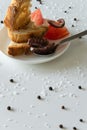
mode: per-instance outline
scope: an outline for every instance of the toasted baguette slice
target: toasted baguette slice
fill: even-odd
[[[31,0],[12,0],[12,1],[8,8],[4,21],[4,23],[6,27],[11,29],[12,30],[17,30],[28,24],[30,20],[30,16],[31,12],[30,10],[31,4]]]
[[[8,54],[14,56],[22,55],[23,54],[27,54],[25,55],[30,54],[30,46],[26,43],[21,43],[19,44],[12,41],[11,41],[8,47]]]
[[[42,37],[47,30],[49,28],[46,26],[38,26],[38,27],[33,24],[35,23],[31,22],[25,27],[23,28],[25,29],[21,29],[13,31],[14,30],[8,29],[8,35],[11,40],[18,43],[25,42],[27,42],[30,37]]]

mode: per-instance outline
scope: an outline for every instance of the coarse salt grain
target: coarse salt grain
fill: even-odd
[[[42,115],[46,117],[47,115],[47,113],[43,113]]]
[[[39,115],[34,116],[37,118],[38,118],[42,117]]]
[[[8,121],[12,121],[14,120],[10,118],[9,120],[8,118]]]
[[[34,108],[35,106],[34,105],[30,105],[30,108]]]
[[[3,127],[7,128],[9,126],[6,124],[4,124]]]
[[[22,89],[21,87],[21,91],[26,91],[27,89],[23,87]]]
[[[14,97],[15,95],[19,95],[21,93],[14,91],[13,93]]]

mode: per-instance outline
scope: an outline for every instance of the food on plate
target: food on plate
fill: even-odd
[[[39,26],[43,24],[44,22],[44,20],[40,9],[36,9],[35,11],[31,13],[31,19],[35,24]]]
[[[37,48],[47,46],[49,43],[49,41],[43,38],[40,38],[36,37],[38,38],[33,38],[29,39],[28,43],[30,46],[31,47],[36,47]]]
[[[56,47],[55,43],[49,43],[49,41],[45,39],[40,38],[42,39],[38,38],[33,38],[29,40],[28,43],[32,52],[36,54],[42,55],[46,55],[51,54],[55,52]]]
[[[23,42],[25,47],[25,43],[26,41],[26,45],[29,38],[32,37],[42,37],[46,31],[47,31],[48,27],[44,25],[38,26],[37,27],[31,19],[30,16],[31,12],[30,9],[31,5],[30,1],[32,0],[12,0],[12,1],[9,7],[8,8],[4,21],[5,26],[6,26],[8,31],[8,35],[11,40],[11,41],[15,42],[16,45],[17,43],[17,51],[18,52],[18,50],[19,48],[19,52],[20,52],[20,48],[21,49],[21,53],[18,53],[16,53],[16,55],[22,54],[22,51],[24,54],[24,51],[23,51],[22,47],[18,47],[18,43],[22,43],[23,45]],[[9,51],[9,46],[8,49],[8,54],[13,55],[14,55],[14,51],[16,51],[16,47],[13,46],[13,47],[12,51]],[[13,44],[11,44],[11,48],[12,46]]]
[[[4,21],[4,23],[6,26],[8,28],[12,30],[16,30],[24,28],[22,27],[26,25],[30,22],[30,15],[31,11],[30,10],[31,5],[30,1],[32,0],[12,0],[12,1],[9,7],[8,8]]]
[[[67,29],[64,25],[65,25],[65,21],[62,19],[60,19],[56,21],[44,19],[43,17],[40,9],[36,9],[35,11],[31,13],[30,9],[31,5],[31,0],[12,0],[12,1],[9,7],[8,8],[4,21],[4,23],[7,29],[9,38],[10,38],[11,42],[8,47],[8,54],[14,56],[25,54],[31,54],[30,52],[33,52],[31,53],[35,52],[39,54],[50,54],[51,52],[55,52],[55,44],[53,43],[51,43],[47,40],[57,40],[64,37],[65,35],[66,37],[69,33]],[[33,37],[34,40],[36,40],[35,45],[37,46],[37,48],[31,46],[35,44],[32,44],[30,46],[28,41],[31,41]],[[43,43],[46,43],[42,46],[42,41],[44,41]],[[33,47],[33,49],[33,51],[31,49],[31,47]],[[38,38],[39,40],[39,44],[38,43]],[[37,45],[41,45],[39,46]]]
[[[27,43],[28,39],[32,37],[43,37],[44,33],[47,31],[47,27],[43,26],[38,26],[40,27],[35,26],[31,21],[25,28],[17,30],[14,30],[14,31],[10,29],[8,29],[8,35],[11,40],[18,43],[25,42]]]
[[[58,28],[62,27],[60,28],[64,27],[65,23],[65,20],[64,19],[60,19],[56,21],[50,20],[48,20],[48,23],[52,26],[56,28]]]
[[[64,19],[60,19],[56,21],[51,20],[47,19],[49,20],[44,19],[40,10],[41,9],[37,9],[32,13],[31,14],[31,19],[36,25],[40,25],[46,23],[48,23],[48,28],[47,32],[46,32],[44,37],[50,40],[57,40],[64,37],[65,36],[69,35],[69,33],[68,29],[64,26],[65,24],[65,23]]]
[[[30,46],[26,43],[22,43],[18,44],[20,43],[16,43],[12,41],[11,41],[8,47],[8,54],[9,54],[13,56],[21,55],[22,54],[27,54],[25,55],[30,54]]]
[[[44,37],[50,40],[57,40],[63,38],[64,38],[64,37],[69,35],[69,31],[68,30],[65,26],[61,28],[57,28],[52,26],[53,25],[49,25],[49,28]]]
[[[56,49],[56,47],[55,43],[51,43],[43,47],[35,48],[36,47],[30,49],[36,54],[41,55],[48,55],[54,53]]]

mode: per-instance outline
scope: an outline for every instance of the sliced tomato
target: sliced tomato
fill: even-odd
[[[36,9],[35,11],[31,13],[31,20],[38,26],[42,24],[43,24],[44,20],[43,19],[43,17],[40,9]]]
[[[50,40],[57,40],[62,38],[70,34],[69,33],[69,32],[67,28],[66,27],[60,28],[56,28],[50,25],[49,24],[49,28],[45,35],[45,39],[46,38]]]
[[[68,29],[65,27],[61,28],[57,28],[50,25],[49,24],[48,30],[45,35],[45,39],[46,38],[50,40],[56,40],[64,37],[68,35],[69,33]],[[38,26],[42,25],[44,22],[44,18],[43,17],[40,9],[36,9],[35,11],[31,13],[31,20]]]

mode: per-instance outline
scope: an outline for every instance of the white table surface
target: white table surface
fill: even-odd
[[[73,41],[70,47],[67,52],[60,57],[53,61],[48,63],[36,65],[29,65],[17,63],[14,61],[12,61],[0,53],[0,130],[5,130],[3,129],[12,130],[26,130],[30,129],[35,130],[43,130],[48,129],[55,130],[59,130],[59,124],[63,124],[66,130],[72,130],[74,126],[78,128],[78,130],[87,130],[87,73],[87,37],[85,36],[84,38]],[[33,0],[33,11],[35,6],[40,7],[43,13],[44,17],[55,19],[63,17],[66,21],[66,25],[69,29],[72,34],[87,29],[87,0],[49,0],[43,0],[43,5],[41,5],[35,0]],[[3,20],[6,10],[9,4],[10,0],[0,0],[0,20]],[[8,111],[6,106],[11,106],[15,111]],[[38,95],[40,95],[45,99],[40,101],[37,98]],[[14,79],[15,83],[10,83],[9,81],[10,77]],[[63,104],[68,110],[60,110]],[[84,123],[78,122],[81,117],[85,121]],[[54,91],[49,91],[49,86],[52,86],[54,89]],[[84,88],[81,90],[79,90],[78,87],[80,85]],[[73,21],[74,17],[78,19],[78,21]],[[0,28],[4,27],[0,23]],[[73,23],[76,27],[71,27]],[[68,13],[64,13],[65,10]],[[71,9],[68,7],[71,6]]]

